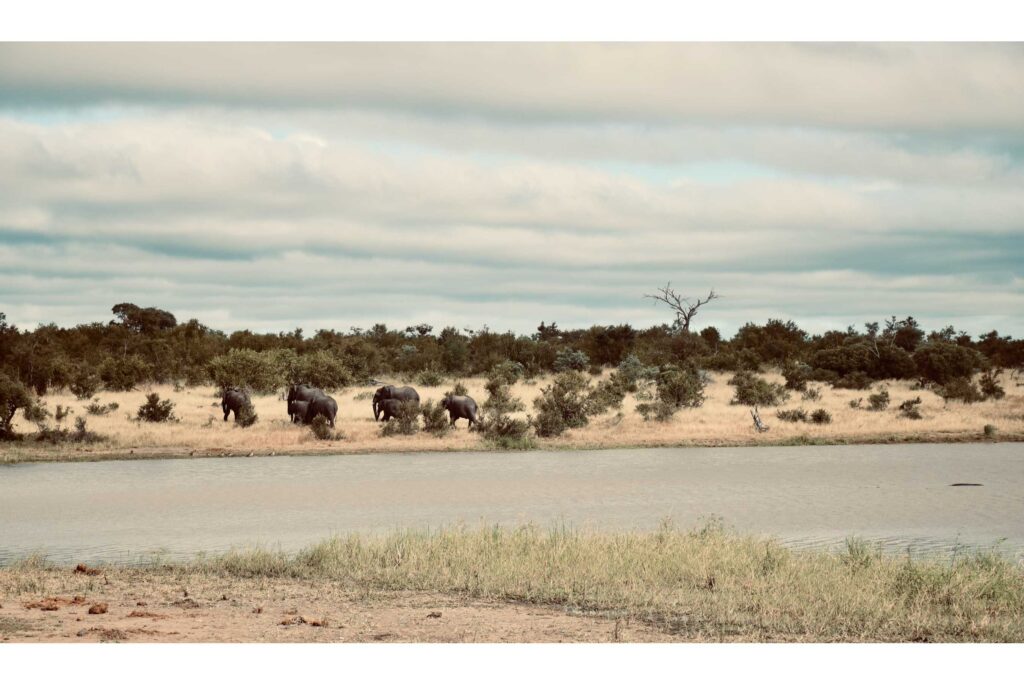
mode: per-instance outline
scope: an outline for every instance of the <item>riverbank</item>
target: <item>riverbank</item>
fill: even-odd
[[[241,551],[181,564],[157,564],[146,567],[53,567],[32,559],[0,569],[0,639],[11,641],[241,641],[564,642],[657,641],[827,642],[1024,641],[1024,569],[992,553],[930,561],[885,555],[853,539],[842,553],[787,550],[771,539],[731,534],[712,524],[689,533],[666,527],[648,533],[594,533],[532,527],[465,529],[338,537],[292,555],[264,550]]]
[[[44,397],[51,413],[58,405],[74,411],[63,421],[69,428],[76,417],[85,417],[88,429],[103,439],[92,444],[39,442],[35,438],[36,427],[17,416],[14,429],[25,437],[20,441],[0,443],[0,463],[55,461],[318,454],[479,451],[494,450],[494,445],[468,430],[464,420],[440,438],[423,432],[409,436],[383,437],[371,411],[372,388],[356,387],[333,393],[339,404],[337,440],[317,441],[308,428],[288,422],[284,401],[277,396],[256,396],[253,403],[260,420],[246,430],[224,420],[214,387],[189,387],[176,392],[173,386],[155,386],[130,392],[103,392],[93,401],[83,401],[63,392]],[[550,439],[532,439],[535,447],[542,450],[597,450],[613,448],[812,445],[892,443],[956,443],[986,441],[1024,441],[1024,389],[1005,381],[1007,395],[1003,399],[972,404],[945,401],[932,392],[914,389],[910,382],[878,382],[870,391],[838,390],[816,382],[811,385],[822,394],[819,400],[805,400],[795,391],[780,409],[827,410],[833,419],[829,424],[793,423],[778,419],[773,408],[759,411],[770,430],[761,434],[754,430],[748,407],[730,404],[734,393],[727,373],[713,373],[703,407],[680,411],[667,422],[645,422],[635,409],[636,399],[628,395],[621,409],[593,418],[589,425]],[[177,422],[154,424],[134,421],[135,412],[151,390],[174,402]],[[550,378],[515,385],[512,392],[532,411],[532,403]],[[875,411],[849,405],[859,399],[863,407],[869,394],[885,388],[891,396],[887,410]],[[901,418],[897,405],[919,397],[922,420]],[[439,400],[450,387],[416,387],[423,400]],[[483,379],[462,380],[472,396],[483,402]],[[118,405],[105,415],[89,414],[88,404]],[[768,375],[769,380],[782,382],[782,377]]]

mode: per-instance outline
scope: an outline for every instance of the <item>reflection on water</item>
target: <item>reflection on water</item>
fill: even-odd
[[[667,518],[685,529],[717,516],[737,530],[775,535],[795,548],[839,548],[851,534],[879,544],[884,550],[918,555],[992,548],[1016,556],[1024,555],[1024,444],[923,444],[915,445],[762,448],[662,449],[568,452],[411,454],[22,464],[0,468],[0,564],[37,550],[56,562],[144,562],[154,551],[171,560],[255,544],[291,551],[335,533],[435,527],[461,522],[565,524],[591,529],[651,529]],[[981,483],[976,487],[953,487],[958,482]]]

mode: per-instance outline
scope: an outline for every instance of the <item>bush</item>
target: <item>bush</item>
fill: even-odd
[[[621,408],[623,402],[627,392],[628,383],[617,371],[610,374],[608,379],[601,381],[589,392],[588,401],[588,415],[598,415],[608,410]]]
[[[958,400],[967,403],[973,403],[983,401],[984,397],[977,387],[970,380],[963,378],[956,378],[950,380],[944,385],[939,388],[937,392],[945,401],[954,400]]]
[[[572,371],[558,374],[551,385],[541,390],[541,395],[534,400],[534,405],[538,412],[535,418],[535,430],[538,436],[543,437],[558,436],[567,429],[583,427],[588,423],[589,403],[588,396],[589,380],[579,372]]]
[[[728,383],[735,386],[735,394],[732,403],[758,407],[767,406],[777,406],[788,400],[789,395],[783,386],[777,383],[771,383],[749,372],[742,371],[735,374]]]
[[[821,392],[816,388],[811,387],[804,391],[801,395],[802,400],[815,402],[821,399]]]
[[[165,400],[161,401],[158,393],[149,393],[146,398],[146,402],[137,410],[137,417],[140,421],[153,422],[157,423],[161,422],[176,421],[173,412],[174,404],[169,400]]]
[[[453,387],[450,393],[454,395],[460,396],[464,396],[468,395],[468,389],[461,381],[457,381]]]
[[[316,415],[309,424],[310,429],[315,439],[329,441],[339,441],[344,439],[344,434],[339,430],[332,429],[329,419],[324,415]]]
[[[289,356],[276,351],[257,352],[250,349],[231,349],[228,353],[214,358],[207,365],[208,374],[222,393],[230,387],[245,387],[256,393],[268,394],[273,393],[287,382],[286,374],[295,377],[304,376],[311,366],[300,368],[291,364],[298,363],[293,354]]]
[[[529,435],[529,431],[534,425],[531,418],[523,419],[513,418],[508,415],[500,415],[491,419],[480,428],[485,437],[495,447],[508,450],[528,450],[536,446]]]
[[[662,422],[668,421],[678,409],[686,407],[691,408],[700,407],[704,401],[704,389],[708,383],[707,377],[691,363],[681,366],[671,364],[660,367],[655,381],[657,390],[655,400],[651,402],[639,403],[636,408],[646,421],[652,419]]]
[[[647,380],[654,380],[658,373],[658,369],[653,367],[647,366],[642,363],[635,354],[628,354],[620,363],[617,369],[616,374],[628,392],[634,392],[638,390],[638,383]]]
[[[843,376],[836,378],[832,383],[833,388],[840,389],[866,390],[870,388],[872,384],[872,378],[864,372],[860,371],[855,371]]]
[[[450,422],[448,412],[439,403],[435,404],[433,400],[427,400],[420,408],[420,412],[423,418],[425,431],[438,437],[442,437],[449,432]]]
[[[330,352],[322,350],[297,356],[290,352],[279,351],[271,352],[272,356],[268,360],[269,366],[266,378],[254,380],[263,383],[264,388],[273,383],[272,379],[275,372],[283,371],[287,382],[291,384],[306,384],[328,392],[343,389],[354,381],[353,375],[342,361]],[[265,391],[250,383],[254,378],[247,378],[246,382],[236,383],[236,386],[246,385],[262,393],[270,393],[277,390],[277,385]]]
[[[493,366],[488,374],[488,380],[496,382],[500,384],[511,386],[524,376],[525,372],[525,368],[521,363],[514,361],[506,360]]]
[[[425,369],[416,376],[416,382],[421,385],[427,387],[435,387],[439,386],[443,383],[445,378],[443,374],[436,370],[432,369]]]
[[[811,380],[825,383],[832,384],[839,379],[839,374],[832,370],[819,368],[815,368],[811,375]]]
[[[826,409],[816,409],[810,416],[810,421],[815,424],[827,424],[832,422],[832,416]]]
[[[44,403],[37,401],[32,401],[30,404],[25,406],[23,412],[25,419],[36,424],[40,429],[50,417],[50,413],[46,408]]]
[[[790,422],[802,422],[807,421],[808,417],[806,411],[801,408],[790,410],[779,410],[776,414],[777,418],[783,421]]]
[[[111,402],[105,405],[100,405],[97,399],[94,399],[94,401],[86,406],[86,412],[91,415],[100,416],[106,415],[118,409],[120,405],[116,402]]]
[[[101,362],[98,369],[100,377],[107,389],[111,391],[132,391],[136,385],[144,381],[148,373],[148,367],[143,359],[135,355],[121,357],[108,357]]]
[[[808,365],[801,363],[787,363],[782,373],[785,379],[785,388],[790,390],[803,391],[807,389],[807,382],[811,379],[812,373],[812,369]]]
[[[984,436],[988,438],[992,438],[996,436],[998,429],[994,425],[990,424],[986,424],[983,428],[983,432]]]
[[[73,412],[72,408],[63,406],[58,404],[54,414],[54,418],[56,422],[60,423]]]
[[[563,373],[573,371],[583,371],[587,369],[590,363],[589,358],[585,352],[572,349],[562,349],[557,354],[553,366],[554,372]]]
[[[36,437],[37,441],[58,445],[64,443],[97,443],[106,439],[93,431],[88,430],[85,418],[79,417],[75,421],[75,428],[71,430],[59,427],[53,428],[44,424],[40,426]]]
[[[413,435],[419,431],[419,407],[416,403],[409,401],[402,401],[399,407],[398,414],[391,419],[383,423],[381,429],[381,435],[387,437],[399,435]]]
[[[982,395],[987,399],[999,400],[1005,397],[1005,391],[997,381],[998,371],[994,372],[992,370],[988,370],[980,377],[979,384]]]
[[[86,400],[91,398],[99,390],[102,381],[99,375],[82,366],[74,374],[70,383],[69,387],[72,393],[80,400]]]
[[[942,342],[931,342],[917,348],[912,356],[915,363],[918,375],[923,381],[944,385],[955,379],[970,379],[975,371],[981,368],[982,358],[977,351],[954,343]]]
[[[236,425],[242,428],[247,428],[253,426],[258,420],[257,413],[251,403],[246,403],[237,410],[235,424]]]
[[[890,396],[887,390],[884,389],[878,393],[869,395],[868,399],[869,405],[868,410],[875,411],[884,411],[889,406],[890,400]]]
[[[14,437],[12,422],[18,409],[28,411],[35,402],[28,389],[23,383],[0,372],[0,439],[8,439]]]
[[[923,419],[919,409],[922,402],[921,397],[916,397],[915,399],[902,402],[899,407],[900,417],[915,420]]]
[[[863,398],[858,398],[852,399],[848,402],[849,407],[853,409],[860,409],[862,406]]]

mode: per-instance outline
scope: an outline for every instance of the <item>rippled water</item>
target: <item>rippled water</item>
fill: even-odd
[[[879,542],[888,550],[924,554],[998,545],[999,551],[1024,557],[1024,444],[924,444],[811,447],[620,450],[579,452],[409,454],[21,464],[0,467],[0,564],[37,550],[57,562],[142,562],[157,552],[172,559],[254,544],[293,550],[335,533],[439,526],[459,522],[567,524],[594,529],[652,529],[667,517],[685,529],[716,515],[737,530],[771,534],[796,547],[833,547],[852,534]],[[953,487],[953,483],[977,483],[983,486]]]

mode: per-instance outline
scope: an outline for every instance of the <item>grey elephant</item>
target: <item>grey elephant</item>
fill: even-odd
[[[293,423],[303,423],[309,407],[309,401],[295,400],[289,402],[288,407],[288,411],[290,418]]]
[[[378,406],[380,419],[385,422],[393,418],[400,419],[402,409],[408,402],[399,399],[387,398],[380,401]]]
[[[318,416],[322,415],[326,417],[331,427],[335,427],[335,420],[338,408],[335,399],[325,394],[321,394],[308,401],[308,405],[303,422],[308,425]]]
[[[239,388],[231,387],[225,391],[222,400],[221,405],[224,415],[224,421],[227,421],[229,414],[233,411],[235,415],[235,421],[239,421],[239,411],[245,407],[252,408],[251,401],[248,393]]]
[[[375,421],[379,420],[380,412],[380,405],[383,400],[393,399],[403,401],[410,401],[418,405],[421,400],[416,390],[409,386],[401,387],[396,387],[392,385],[387,385],[376,390],[373,399],[373,409]]]
[[[327,395],[320,389],[306,384],[299,384],[289,386],[286,399],[286,406],[290,419],[293,415],[291,407],[292,401],[305,401],[307,403],[317,396],[323,396]]]
[[[451,426],[454,427],[457,419],[463,418],[469,421],[471,427],[480,423],[477,416],[478,408],[474,399],[468,396],[447,394],[440,402],[440,406],[449,412]]]

